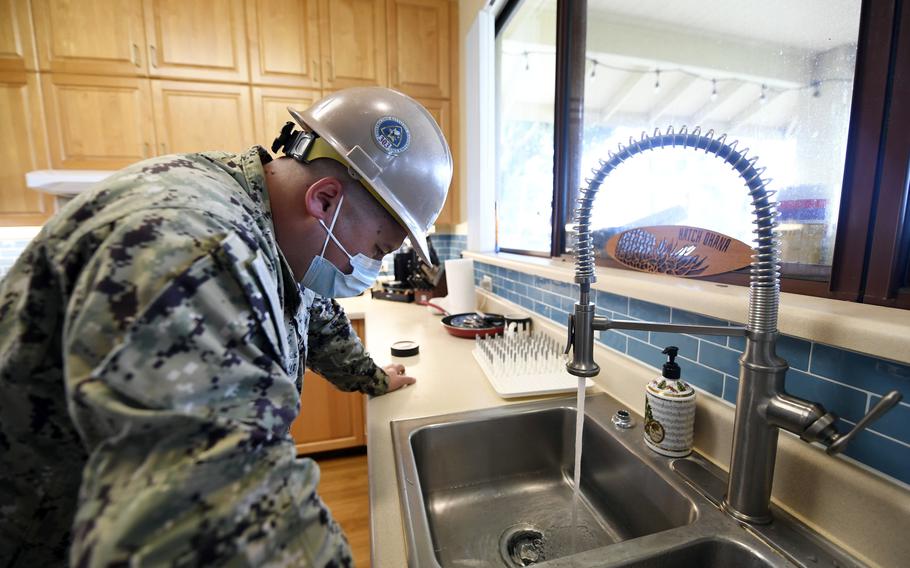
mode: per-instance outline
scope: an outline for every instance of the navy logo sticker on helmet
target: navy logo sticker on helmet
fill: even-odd
[[[395,155],[405,151],[409,147],[410,141],[410,132],[406,124],[398,118],[391,116],[387,116],[379,119],[375,124],[373,132],[374,139],[379,147],[385,152],[391,155]]]

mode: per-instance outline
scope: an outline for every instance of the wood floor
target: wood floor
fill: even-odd
[[[343,529],[351,546],[356,568],[369,568],[371,563],[370,552],[370,520],[367,457],[365,449],[353,451],[319,454],[311,456],[318,464],[321,470],[321,477],[318,493],[329,508],[333,516]]]

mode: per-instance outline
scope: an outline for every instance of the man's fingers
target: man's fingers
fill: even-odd
[[[416,382],[416,378],[405,374],[405,367],[400,364],[394,363],[383,367],[383,369],[389,377],[389,391],[394,391],[404,386],[413,384]]]
[[[410,385],[416,383],[416,378],[406,375],[390,375],[389,391],[393,391],[405,386]]]

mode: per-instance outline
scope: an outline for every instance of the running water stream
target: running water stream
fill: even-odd
[[[574,479],[571,521],[570,529],[571,535],[571,554],[577,553],[576,546],[577,541],[576,536],[579,529],[578,524],[578,505],[580,489],[580,481],[583,433],[586,378],[582,377],[578,377],[577,404],[577,411],[575,433]]]

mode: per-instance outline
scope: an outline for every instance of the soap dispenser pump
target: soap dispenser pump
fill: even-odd
[[[678,355],[678,347],[674,346],[668,346],[661,353],[668,356],[668,361],[663,364],[662,373],[663,377],[670,380],[679,380],[681,375],[681,370],[679,366],[675,361],[675,360]]]
[[[668,357],[663,366],[661,375],[648,383],[646,390],[644,440],[651,449],[663,455],[671,457],[682,457],[691,454],[694,436],[694,420],[696,404],[696,395],[691,386],[681,380],[681,368],[675,360],[679,350],[677,346],[668,346],[661,352]]]

